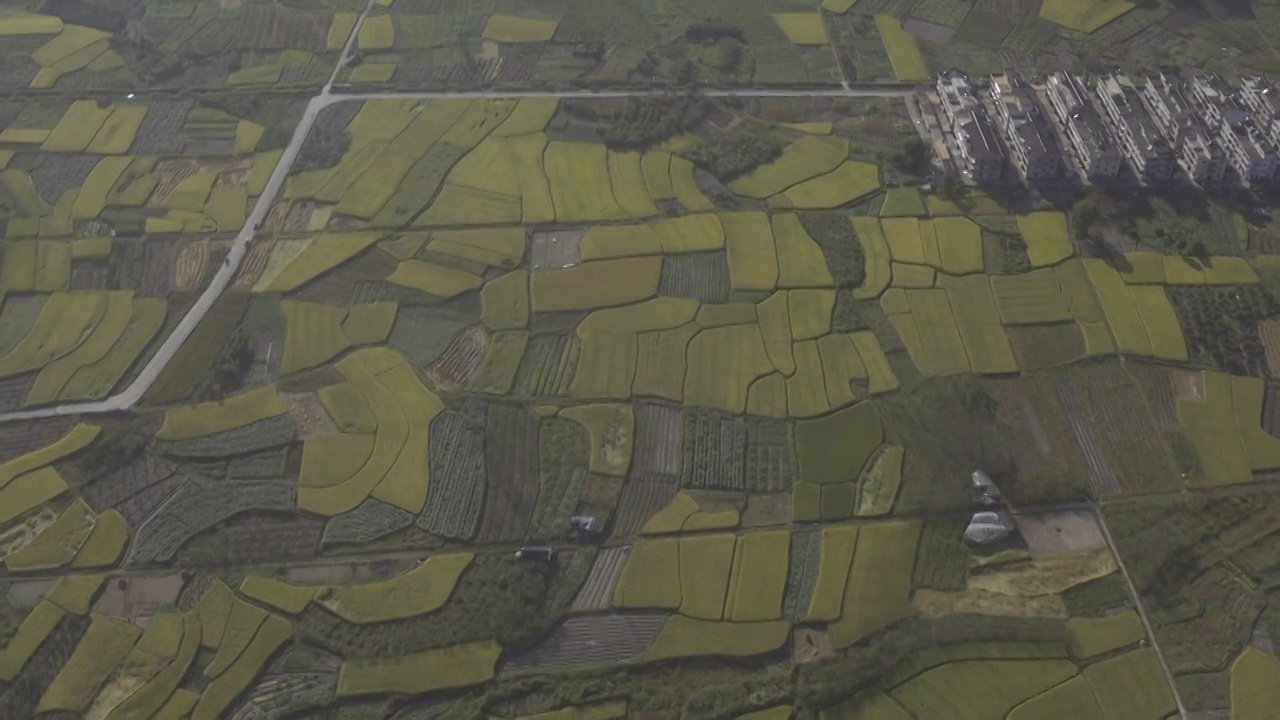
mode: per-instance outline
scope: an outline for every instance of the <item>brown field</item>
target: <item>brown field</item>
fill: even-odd
[[[537,646],[529,650],[511,653],[500,667],[498,676],[506,677],[537,672],[563,672],[624,663],[639,660],[652,643],[666,618],[666,613],[642,612],[595,614],[573,617],[566,620]]]
[[[536,451],[539,425],[538,417],[525,408],[495,403],[489,408],[485,439],[488,484],[482,523],[478,538],[479,542],[506,542],[522,539],[527,531],[537,497],[539,483]]]
[[[363,251],[347,262],[313,280],[291,296],[295,299],[341,306],[353,303],[357,288],[371,279],[381,279],[387,277],[396,269],[398,263],[393,257],[374,246]]]
[[[490,343],[490,332],[482,325],[477,324],[465,328],[456,335],[442,354],[424,369],[424,373],[431,387],[439,392],[448,393],[458,393],[467,386],[483,361]]]
[[[1265,352],[1268,374],[1274,378],[1280,377],[1280,320],[1273,319],[1260,322],[1258,326],[1258,333]]]
[[[269,238],[262,238],[254,240],[237,271],[237,275],[231,286],[234,290],[250,290],[258,281],[266,267],[267,262],[272,252],[273,240]]]
[[[209,242],[202,239],[186,243],[178,254],[174,265],[173,282],[173,289],[179,291],[187,291],[199,289],[209,260]]]
[[[183,290],[191,288],[179,288],[174,286],[176,261],[183,247],[180,240],[169,239],[146,241],[144,258],[142,264],[143,272],[140,286],[143,293],[148,295],[159,296],[167,295],[171,290]]]
[[[744,528],[760,527],[786,524],[790,521],[791,513],[791,492],[782,493],[752,494],[748,496],[745,508],[741,515],[741,523]]]
[[[1062,365],[1084,356],[1085,352],[1084,341],[1078,326],[1074,322],[1050,325],[1013,326],[1004,328],[1015,355],[1017,365],[1024,370],[1034,370]]]
[[[611,533],[613,538],[628,538],[636,535],[652,515],[665,506],[675,497],[679,489],[673,477],[671,482],[659,482],[630,480],[625,483],[618,503]]]
[[[304,440],[311,437],[338,432],[337,427],[315,394],[310,391],[300,393],[282,393],[281,398],[289,415],[292,420],[299,439]]]
[[[581,260],[579,248],[581,239],[585,234],[586,230],[557,230],[533,233],[531,241],[531,269],[535,271],[556,269],[579,264]]]
[[[66,434],[77,421],[72,417],[54,417],[49,418],[8,423],[0,423],[0,463],[51,444]],[[34,374],[20,379],[28,386],[34,379]],[[22,396],[25,397],[28,388],[23,387]],[[22,397],[17,401],[20,408]]]
[[[651,481],[674,480],[679,474],[682,449],[682,436],[683,426],[680,409],[669,406],[642,402],[635,408],[635,441],[631,477],[636,480]]]
[[[629,553],[630,546],[606,548],[598,554],[588,577],[575,599],[570,609],[575,612],[603,611],[611,607],[614,590],[618,580],[624,563]]]

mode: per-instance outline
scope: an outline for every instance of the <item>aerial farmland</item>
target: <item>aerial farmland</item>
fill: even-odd
[[[1106,62],[1160,60],[1159,43],[1180,36],[1205,69],[1273,64],[1238,21],[1210,13],[1197,31],[1182,8],[1099,2],[760,0],[747,3],[447,0],[235,2],[57,0],[0,7],[0,718],[54,720],[965,720],[1271,718],[1279,695],[1280,543],[1280,247],[1266,194],[946,182],[919,113],[937,72],[953,66],[1080,70],[1106,46]]]

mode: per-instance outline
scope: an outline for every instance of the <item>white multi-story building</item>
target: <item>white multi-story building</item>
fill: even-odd
[[[1141,98],[1175,153],[1179,165],[1199,184],[1207,186],[1221,184],[1226,176],[1228,165],[1226,153],[1213,139],[1212,134],[1197,109],[1177,85],[1161,74],[1155,77],[1149,77],[1141,90]]]
[[[1123,164],[1123,157],[1094,107],[1083,81],[1078,76],[1060,72],[1050,74],[1046,81],[1046,93],[1058,122],[1062,127],[1080,166],[1089,180],[1094,181],[1114,179],[1119,173]]]
[[[989,117],[981,105],[977,105],[957,114],[953,127],[953,132],[959,152],[964,162],[965,167],[971,178],[976,181],[988,181],[998,179],[1003,173],[1004,155]]]
[[[1242,80],[1239,96],[1244,105],[1249,109],[1253,116],[1254,125],[1273,147],[1280,147],[1280,90],[1268,79],[1260,77],[1250,77]]]
[[[1172,179],[1176,165],[1173,153],[1158,127],[1144,107],[1137,89],[1128,78],[1122,75],[1111,75],[1098,78],[1097,93],[1123,154],[1133,165],[1139,176],[1148,182],[1163,182]]]
[[[948,122],[954,125],[957,121],[958,116],[979,103],[967,78],[962,73],[953,72],[940,73],[936,83],[936,88],[940,103]]]
[[[1222,78],[1216,75],[1196,76],[1188,84],[1188,92],[1202,115],[1215,130],[1213,136],[1223,149],[1228,163],[1246,184],[1272,182],[1280,173],[1280,158],[1269,138],[1274,117],[1271,94],[1275,92],[1265,80],[1252,78],[1245,81],[1237,95]]]
[[[1059,174],[1060,158],[1041,109],[1029,87],[1015,74],[1003,73],[991,76],[990,95],[998,113],[998,120],[1009,143],[1015,165],[1022,176],[1028,180],[1039,180],[1056,178]]]

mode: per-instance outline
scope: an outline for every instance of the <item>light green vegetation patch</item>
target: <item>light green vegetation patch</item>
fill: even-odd
[[[341,264],[382,238],[379,233],[347,233],[343,234],[327,234],[316,236],[300,249],[279,243],[273,249],[273,257],[268,260],[267,270],[254,289],[269,292],[288,292],[296,289],[327,271]],[[287,253],[293,257],[282,257],[273,269],[271,260],[278,251]]]
[[[883,440],[883,432],[876,407],[871,402],[863,402],[821,418],[797,422],[795,429],[796,454],[800,464],[799,479],[810,482],[829,483],[854,480],[870,456]]]
[[[779,273],[777,251],[775,247],[772,226],[768,215],[762,212],[734,212],[720,214],[725,236],[725,243],[731,288],[740,291],[767,291],[776,288]]]
[[[411,570],[388,580],[372,583],[334,587],[320,599],[320,603],[339,616],[353,623],[375,623],[423,615],[437,610],[447,602],[463,572],[467,569],[474,557],[470,552],[430,556]]]
[[[1040,17],[1072,30],[1084,33],[1091,33],[1132,10],[1136,5],[1125,0],[1047,0],[1041,6]]]
[[[63,22],[58,16],[33,13],[10,9],[0,11],[0,36],[31,35],[52,35],[61,32],[63,28]]]
[[[875,15],[875,21],[897,80],[905,82],[918,82],[927,80],[929,76],[927,65],[914,36],[905,30],[898,18],[890,15]]]
[[[106,575],[64,575],[46,595],[44,599],[58,605],[68,612],[78,615],[87,615],[95,598],[106,582]]]
[[[662,262],[658,256],[595,261],[572,267],[534,273],[531,282],[533,310],[540,311],[595,309],[645,300],[657,294]]]
[[[53,443],[42,448],[6,461],[0,465],[0,487],[4,487],[21,476],[49,465],[86,447],[98,437],[101,429],[97,426],[81,423],[75,426],[66,434]]]
[[[1151,648],[1143,648],[1088,666],[1083,672],[1104,712],[1103,717],[1107,720],[1121,720],[1127,718],[1163,718],[1175,713],[1177,708],[1155,650]]]
[[[484,283],[483,278],[464,271],[436,264],[411,259],[402,261],[396,270],[386,279],[390,282],[423,291],[444,298],[451,298],[466,292],[480,288]]]
[[[299,479],[298,507],[323,516],[333,516],[355,508],[369,496],[414,513],[421,511],[429,490],[429,428],[431,421],[445,408],[439,398],[422,384],[412,367],[396,352],[384,347],[359,349],[340,360],[335,367],[364,398],[376,419],[374,442],[367,461],[357,467],[349,466],[350,474],[334,472],[312,459],[308,463],[308,452],[318,452],[326,446],[315,437],[304,444],[302,473]]]
[[[0,653],[0,679],[11,682],[65,615],[64,609],[52,602],[44,601],[36,605],[19,626],[16,632]]]
[[[386,14],[368,16],[360,27],[357,40],[358,47],[362,50],[372,50],[387,49],[393,47],[395,43],[395,29],[391,15]]]
[[[730,183],[729,187],[735,193],[753,198],[764,199],[782,192],[801,182],[833,171],[847,160],[849,147],[847,140],[833,136],[806,135],[787,146],[780,157],[755,169]]]
[[[820,564],[817,578],[806,615],[806,620],[831,622],[839,619],[842,613],[847,582],[856,547],[858,530],[857,526],[826,527],[820,531]]]
[[[494,334],[484,360],[473,379],[471,387],[477,391],[497,395],[504,395],[510,392],[522,357],[529,341],[528,331],[501,331]]]
[[[778,287],[796,288],[813,287],[831,287],[835,284],[821,247],[806,231],[796,214],[774,214],[771,218],[779,269]]]
[[[566,408],[559,413],[560,417],[579,423],[587,430],[590,438],[591,452],[589,466],[591,472],[624,477],[631,464],[634,429],[634,414],[631,405],[605,404],[591,404]]]
[[[910,187],[894,187],[886,190],[884,199],[878,212],[879,217],[922,217],[927,215],[924,200],[917,189]]]
[[[1037,212],[1026,215],[1017,216],[1018,228],[1026,243],[1028,256],[1034,267],[1051,266],[1073,255],[1074,251],[1066,216],[1060,212]]]
[[[494,15],[489,18],[483,32],[483,37],[488,40],[510,43],[539,42],[545,42],[552,39],[558,26],[558,22],[508,15]]]
[[[1217,372],[1204,371],[1202,399],[1178,398],[1175,403],[1178,419],[1196,449],[1199,459],[1198,467],[1189,475],[1188,482],[1194,486],[1222,485],[1248,482],[1253,479],[1253,471],[1280,467],[1280,441],[1270,435],[1260,426],[1264,388],[1264,382],[1258,378],[1239,377]]]
[[[427,247],[428,251],[500,268],[511,269],[519,265],[524,254],[526,237],[524,229],[519,227],[491,228],[471,230],[441,230],[433,233]],[[402,261],[410,257],[401,257]]]
[[[889,694],[916,717],[946,717],[958,720],[984,720],[1004,717],[1017,705],[1068,680],[1077,674],[1076,666],[1065,660],[975,660],[948,663],[928,670],[893,689]]]
[[[1125,611],[1114,615],[1101,618],[1074,617],[1067,620],[1067,626],[1071,636],[1071,652],[1074,657],[1084,659],[1094,657],[1138,642],[1146,635],[1139,616],[1134,611]]]
[[[905,447],[898,445],[885,445],[859,479],[857,500],[854,513],[859,516],[877,516],[889,514],[901,484],[903,462],[905,455]]]
[[[789,623],[781,620],[757,622],[710,622],[686,617],[682,615],[673,615],[666,620],[657,637],[646,653],[645,660],[650,661],[681,657],[714,656],[745,657],[767,653],[777,649],[785,643],[790,631]]]
[[[284,414],[286,410],[282,401],[272,385],[228,397],[223,400],[172,408],[166,412],[164,421],[156,436],[159,440],[180,440],[200,437],[244,426],[257,421]]]
[[[748,391],[753,381],[773,371],[759,328],[753,325],[736,325],[703,330],[693,337],[688,346],[686,374],[684,380],[684,399],[687,404],[721,409],[740,414],[746,407]]]
[[[53,569],[70,563],[87,540],[95,525],[96,517],[90,508],[83,500],[78,498],[30,542],[5,558],[5,567],[11,571]]]
[[[791,206],[797,209],[829,209],[841,207],[873,192],[881,186],[881,180],[878,166],[860,161],[847,160],[835,169],[829,172],[799,183],[786,190],[784,197],[789,201]]]
[[[613,594],[613,606],[627,608],[659,608],[675,610],[682,605],[682,590],[679,571],[680,565],[680,541],[671,537],[653,540],[647,540],[634,544],[624,565]]]
[[[912,586],[912,563],[902,559],[914,557],[921,530],[920,521],[910,520],[867,525],[860,528],[855,555],[844,597],[843,611],[839,620],[828,627],[833,646],[839,649],[850,646],[875,631],[914,613],[909,597]]]
[[[790,534],[783,530],[744,533],[737,538],[724,615],[726,619],[736,622],[774,621],[780,617],[783,597],[786,587],[789,558]]]
[[[1001,319],[989,282],[985,276],[973,275],[962,277],[939,275],[938,284],[946,293],[969,365],[975,373],[1013,373],[1019,370],[1010,344],[1001,323]]]
[[[638,337],[634,334],[605,334],[582,339],[579,344],[580,356],[569,389],[571,397],[584,399],[627,399],[631,394],[637,367],[638,351]]]
[[[433,691],[479,684],[487,681],[493,677],[496,665],[503,648],[494,641],[482,641],[421,652],[394,658],[344,661],[339,672],[337,695],[343,697],[385,693],[421,694]]]
[[[698,314],[700,305],[695,301],[681,298],[660,297],[637,304],[595,311],[589,314],[577,327],[578,336],[585,339],[604,335],[637,333],[674,328],[693,321]]]
[[[279,648],[293,636],[292,624],[278,616],[268,615],[247,646],[228,669],[210,682],[191,711],[191,720],[214,720],[225,716],[224,712],[231,704],[249,685]]]
[[[98,516],[90,534],[72,561],[72,568],[97,568],[113,566],[121,558],[128,543],[129,535],[127,523],[123,516],[116,509],[109,509]]]
[[[865,279],[853,292],[855,299],[868,299],[876,297],[888,286],[892,278],[890,249],[879,222],[872,218],[858,216],[850,218],[865,258]]]
[[[825,45],[830,43],[822,18],[821,13],[807,13],[790,12],[773,14],[774,19],[787,37],[794,45]]]
[[[484,325],[494,330],[505,330],[520,329],[528,327],[530,308],[530,294],[529,273],[525,270],[518,270],[494,279],[485,284],[481,291],[481,302],[482,306],[481,321]]]
[[[1239,720],[1263,720],[1274,716],[1277,705],[1280,700],[1280,661],[1252,647],[1246,647],[1230,666],[1231,715]]]
[[[734,564],[735,538],[727,533],[684,538],[679,543],[680,584],[682,595],[679,610],[682,615],[701,620],[718,621],[723,617],[731,570]]]

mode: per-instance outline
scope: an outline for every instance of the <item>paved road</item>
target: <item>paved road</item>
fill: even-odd
[[[376,99],[399,100],[463,99],[471,98],[488,99],[552,98],[561,99],[619,99],[633,97],[660,97],[680,94],[681,90],[637,88],[633,89],[567,90],[513,90],[491,89],[402,92],[343,93],[331,96],[331,101]],[[696,94],[703,97],[726,98],[882,97],[889,98],[908,97],[917,91],[917,85],[873,84],[863,85],[852,84],[848,87],[780,88],[717,88],[699,89]],[[351,86],[340,86],[341,90]]]
[[[1095,503],[1091,503],[1095,519],[1105,539],[1111,553],[1134,601],[1135,608],[1141,620],[1150,643],[1156,654],[1176,704],[1180,718],[1184,720],[1188,718],[1187,710],[1179,694],[1173,673],[1158,644],[1154,628],[1143,605],[1141,596],[1131,578],[1105,521],[1101,507]]]

